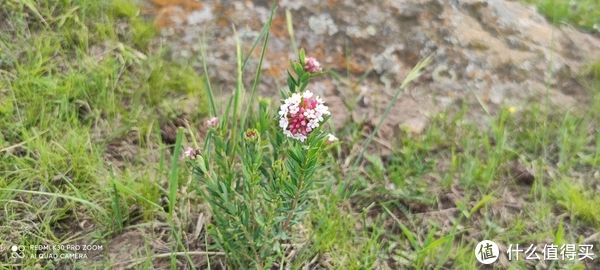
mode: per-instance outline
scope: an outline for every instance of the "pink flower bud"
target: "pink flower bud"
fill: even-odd
[[[183,152],[182,154],[182,158],[185,159],[192,159],[192,160],[196,159],[196,157],[200,155],[200,151],[191,147],[186,147]]]
[[[219,123],[219,119],[217,117],[214,117],[207,119],[205,122],[206,127],[209,128],[217,127]]]
[[[321,64],[313,57],[306,57],[305,61],[304,66],[305,71],[312,73],[314,73],[322,71]]]

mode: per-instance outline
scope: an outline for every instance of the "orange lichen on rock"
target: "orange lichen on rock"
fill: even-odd
[[[227,8],[222,4],[218,2],[213,5],[213,13],[217,16],[216,18],[216,22],[217,26],[222,27],[231,27],[231,22],[229,19],[233,14],[233,10]]]
[[[338,0],[327,0],[327,6],[330,8],[335,8],[336,6],[337,4],[338,6]]]
[[[202,9],[203,7],[202,3],[199,2],[194,0],[152,0],[152,3],[160,7],[173,6],[179,6],[189,11],[194,10]]]
[[[154,21],[154,25],[159,29],[167,27],[174,25],[178,21],[184,21],[187,15],[185,11],[181,7],[177,6],[166,6],[159,9]]]
[[[274,16],[271,26],[271,34],[275,37],[285,39],[287,39],[289,35],[287,27],[287,24],[286,19],[284,15]]]
[[[156,15],[154,22],[155,27],[159,28],[163,28],[171,26],[179,22],[184,22],[189,14],[194,10],[198,10],[203,8],[203,4],[194,0],[152,0],[152,2],[156,7],[154,11]]]
[[[268,68],[267,66],[264,71],[266,75],[273,78],[278,79],[282,78],[285,74],[286,68],[289,62],[289,58],[287,54],[283,52],[273,52],[269,54],[268,53],[265,57],[269,64]]]

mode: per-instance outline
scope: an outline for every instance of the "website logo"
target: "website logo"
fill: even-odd
[[[483,240],[477,244],[474,251],[476,258],[480,263],[485,264],[491,264],[497,261],[500,255],[499,247],[495,242],[488,240]]]

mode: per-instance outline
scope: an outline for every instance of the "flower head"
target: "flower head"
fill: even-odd
[[[183,152],[182,154],[182,158],[192,159],[192,160],[196,159],[197,156],[200,155],[200,151],[191,147],[186,147]]]
[[[205,122],[206,127],[211,128],[218,126],[219,122],[219,119],[216,117],[212,117],[208,119]]]
[[[244,139],[249,142],[255,142],[258,138],[259,134],[257,130],[252,128],[251,129],[247,129],[244,133]]]
[[[306,57],[304,65],[304,70],[311,73],[314,73],[322,71],[321,64],[313,57]]]
[[[280,108],[279,115],[280,117],[279,124],[286,136],[303,141],[307,138],[308,134],[313,130],[317,128],[324,119],[323,117],[330,114],[329,110],[320,97],[313,95],[313,93],[309,91],[305,91],[304,93],[295,93],[284,101]]]

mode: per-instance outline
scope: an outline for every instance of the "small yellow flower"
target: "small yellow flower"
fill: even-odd
[[[517,110],[517,108],[513,106],[510,106],[508,109],[508,111],[512,114],[514,114]]]

